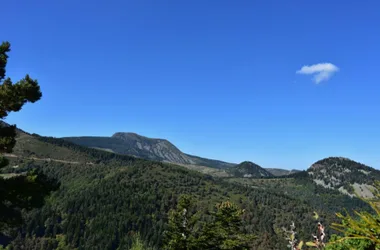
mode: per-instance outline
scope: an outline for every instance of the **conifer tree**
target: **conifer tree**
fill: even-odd
[[[366,200],[372,208],[374,212],[370,213],[365,211],[355,211],[356,218],[348,214],[344,215],[341,213],[337,213],[337,216],[343,221],[340,223],[333,223],[332,228],[342,233],[343,236],[334,235],[330,241],[327,250],[344,250],[348,249],[367,250],[380,250],[380,202],[379,204],[380,196],[380,181],[375,181],[373,190],[374,194],[374,198]]]
[[[213,249],[217,250],[221,249],[238,250],[249,249],[252,241],[255,237],[254,235],[244,233],[243,226],[243,222],[241,216],[246,212],[233,203],[229,201],[225,201],[220,203],[216,205],[216,211],[211,213],[214,218],[211,222],[207,223],[203,229],[203,233],[201,235],[199,239],[199,243],[202,249]]]
[[[178,204],[176,209],[169,212],[169,218],[168,229],[165,236],[166,240],[165,249],[187,250],[192,249],[197,249],[194,226],[197,220],[197,216],[190,211],[192,207],[193,201],[191,197],[187,195],[182,195],[179,199]]]
[[[0,177],[0,234],[6,234],[10,237],[12,227],[21,223],[21,210],[42,206],[44,198],[48,193],[58,187],[52,180],[48,180],[46,176],[36,171],[32,171],[25,175],[19,175],[15,177],[7,179]],[[16,126],[5,123],[4,120],[10,112],[16,112],[20,111],[24,104],[29,102],[33,103],[39,100],[42,96],[38,82],[27,75],[22,79],[15,83],[8,77],[6,77],[6,68],[8,60],[8,52],[10,52],[10,42],[3,42],[0,46],[0,169],[5,167],[10,163],[3,154],[11,153],[16,143]]]
[[[224,249],[229,250],[238,250],[249,249],[254,236],[249,234],[244,233],[242,217],[244,210],[243,210],[233,203],[228,201],[220,203],[216,205],[216,211],[208,212],[211,216],[207,222],[199,223],[197,227],[198,218],[197,214],[191,212],[192,204],[191,197],[187,196],[182,196],[180,199],[176,210],[171,211],[169,217],[169,228],[166,234],[167,242],[164,249],[180,249],[184,250],[201,249],[220,250]]]
[[[10,42],[3,42],[0,46],[0,118],[2,122],[10,112],[16,112],[20,111],[24,104],[28,102],[34,103],[40,99],[42,95],[37,80],[33,80],[28,74],[22,79],[15,83],[8,77],[6,79],[6,67],[8,60],[8,52],[10,52]],[[0,154],[11,153],[15,144],[16,130],[16,126],[6,126],[2,123],[0,129]],[[7,159],[2,155],[0,155],[0,169],[8,165]]]

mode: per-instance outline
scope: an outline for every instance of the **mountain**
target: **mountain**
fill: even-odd
[[[245,161],[229,169],[229,172],[233,174],[235,177],[252,178],[272,177],[275,176],[263,168],[256,164],[248,161]]]
[[[161,249],[164,231],[167,227],[169,210],[174,208],[180,194],[191,194],[196,200],[196,211],[201,212],[224,200],[230,200],[245,209],[244,228],[258,237],[252,242],[254,249],[285,249],[287,244],[281,232],[283,227],[287,227],[292,220],[296,223],[300,238],[308,238],[314,231],[313,211],[317,211],[327,225],[334,221],[336,212],[354,209],[362,210],[369,208],[363,201],[317,185],[306,174],[306,178],[215,178],[177,165],[127,156],[81,146],[62,139],[28,134],[19,130],[15,149],[13,153],[7,155],[11,163],[9,167],[1,169],[2,175],[17,175],[29,170],[36,169],[55,179],[61,184],[58,190],[53,192],[43,207],[32,211],[24,215],[25,220],[23,226],[14,234],[13,249],[35,249],[46,250],[58,245],[68,249],[110,249],[130,249],[130,243],[135,232],[139,232],[144,242],[156,249]],[[267,175],[262,168],[251,162],[244,162],[233,168],[241,174],[254,174],[258,176]],[[239,184],[237,180],[245,181],[254,185]],[[207,212],[199,218],[207,221]]]
[[[229,163],[218,160],[208,159],[184,153],[169,141],[165,139],[150,138],[134,133],[118,132],[110,137],[82,136],[80,137],[65,137],[61,139],[83,146],[120,154],[129,155],[145,159],[178,164],[192,169],[196,169],[203,173],[208,173],[214,176],[228,176],[226,169],[236,166],[234,163]],[[297,172],[297,170],[290,170],[269,168],[271,169],[265,169],[274,176],[282,176],[291,174]]]
[[[300,170],[296,170],[294,169],[290,170],[275,168],[265,168],[265,170],[272,174],[274,176],[285,176],[290,175],[295,173],[300,172]]]
[[[66,137],[62,139],[73,143],[79,145],[104,151],[126,155],[135,156],[144,159],[148,159],[172,163],[178,164],[192,170],[217,177],[230,177],[232,174],[226,169],[236,166],[236,164],[223,162],[223,161],[208,159],[183,153],[171,143],[164,139],[154,139],[139,135],[135,133],[119,133],[114,134],[112,137],[93,137],[89,136],[75,137]],[[292,171],[280,169],[266,169],[275,176],[280,176],[292,174],[293,170]],[[20,136],[24,136],[29,134],[19,128],[16,129]],[[10,125],[0,120],[0,126],[8,126]],[[179,155],[181,157],[175,157]]]
[[[130,249],[130,243],[134,232],[139,232],[145,242],[156,249],[161,249],[164,231],[167,227],[167,213],[175,206],[180,194],[192,194],[196,199],[197,211],[201,211],[227,199],[244,207],[246,219],[244,223],[249,232],[257,235],[254,249],[285,249],[287,243],[282,236],[275,233],[294,220],[301,232],[301,237],[306,237],[312,233],[312,220],[304,219],[307,214],[311,216],[315,208],[305,203],[301,203],[292,198],[258,189],[224,181],[176,165],[142,159],[84,147],[61,139],[40,136],[19,132],[15,149],[12,154],[7,155],[11,162],[10,166],[1,170],[13,174],[19,174],[32,169],[38,169],[51,178],[57,179],[61,184],[59,189],[53,193],[44,206],[25,215],[24,226],[19,230],[24,233],[12,243],[15,249],[51,249],[50,245],[67,244],[66,249],[95,249]],[[334,215],[318,209],[317,211],[326,216],[326,220],[331,221]]]
[[[231,167],[237,164],[228,163],[221,161],[203,158],[183,153],[179,149],[166,139],[162,139],[150,138],[133,133],[118,132],[110,137],[65,137],[62,139],[83,146],[105,150],[111,152],[139,157],[140,158],[186,165],[195,165],[216,168],[223,169]]]
[[[380,180],[380,171],[347,158],[339,157],[329,157],[316,162],[307,170],[308,174],[313,180],[316,183],[327,188],[339,190],[341,192],[352,196],[356,196],[366,198],[373,198],[373,191],[374,187],[373,184],[375,180]]]

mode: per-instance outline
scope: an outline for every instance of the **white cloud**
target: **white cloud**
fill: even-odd
[[[313,80],[314,82],[318,84],[323,81],[326,81],[331,78],[333,74],[339,71],[338,67],[331,63],[321,63],[317,64],[311,65],[306,65],[296,72],[298,74],[314,75]]]

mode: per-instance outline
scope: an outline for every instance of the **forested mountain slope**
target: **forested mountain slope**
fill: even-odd
[[[374,187],[373,184],[375,180],[380,180],[380,171],[365,165],[346,158],[338,157],[329,157],[316,162],[307,171],[309,175],[314,181],[314,182],[327,188],[339,190],[340,192],[354,196],[354,195],[365,198],[373,198],[373,191]]]
[[[315,207],[306,200],[301,200],[273,190],[236,183],[232,183],[170,164],[144,160],[79,146],[61,139],[42,137],[19,133],[14,154],[10,156],[11,166],[5,171],[19,173],[36,167],[52,178],[57,178],[61,184],[60,188],[49,198],[45,206],[25,215],[26,220],[20,235],[12,244],[17,247],[28,245],[29,249],[55,249],[59,242],[72,249],[80,246],[80,249],[126,249],[131,243],[131,232],[139,232],[146,243],[157,249],[161,246],[164,231],[167,225],[167,212],[176,205],[178,196],[185,193],[193,195],[197,200],[197,210],[202,211],[218,202],[229,199],[245,209],[244,221],[246,230],[258,236],[252,244],[254,249],[285,249],[286,245],[281,228],[293,221],[297,224],[301,238],[308,238],[314,230],[314,222],[311,217],[315,209],[319,212],[328,225],[336,216],[327,207]],[[357,199],[338,194],[357,208],[367,208],[366,204]],[[335,211],[342,211],[346,203],[340,204],[333,203],[336,198],[325,195],[323,199],[330,202]],[[207,220],[207,213],[200,219]]]
[[[245,161],[229,169],[229,171],[232,175],[236,177],[251,178],[258,178],[273,177],[273,175],[269,172],[263,168],[258,165],[248,161]]]

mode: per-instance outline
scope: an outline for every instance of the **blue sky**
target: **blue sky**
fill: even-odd
[[[88,135],[110,136],[117,131],[134,132],[151,137],[167,138],[186,153],[233,162],[249,160],[266,167],[305,169],[319,159],[330,156],[345,156],[380,169],[380,88],[379,84],[380,32],[380,1],[303,1],[223,1],[143,1],[104,0],[27,1],[20,0],[2,2],[2,21],[1,40],[10,40],[12,47],[6,74],[16,80],[28,73],[39,81],[44,95],[40,102],[26,105],[22,112],[11,114],[6,120],[29,132],[58,137]]]

